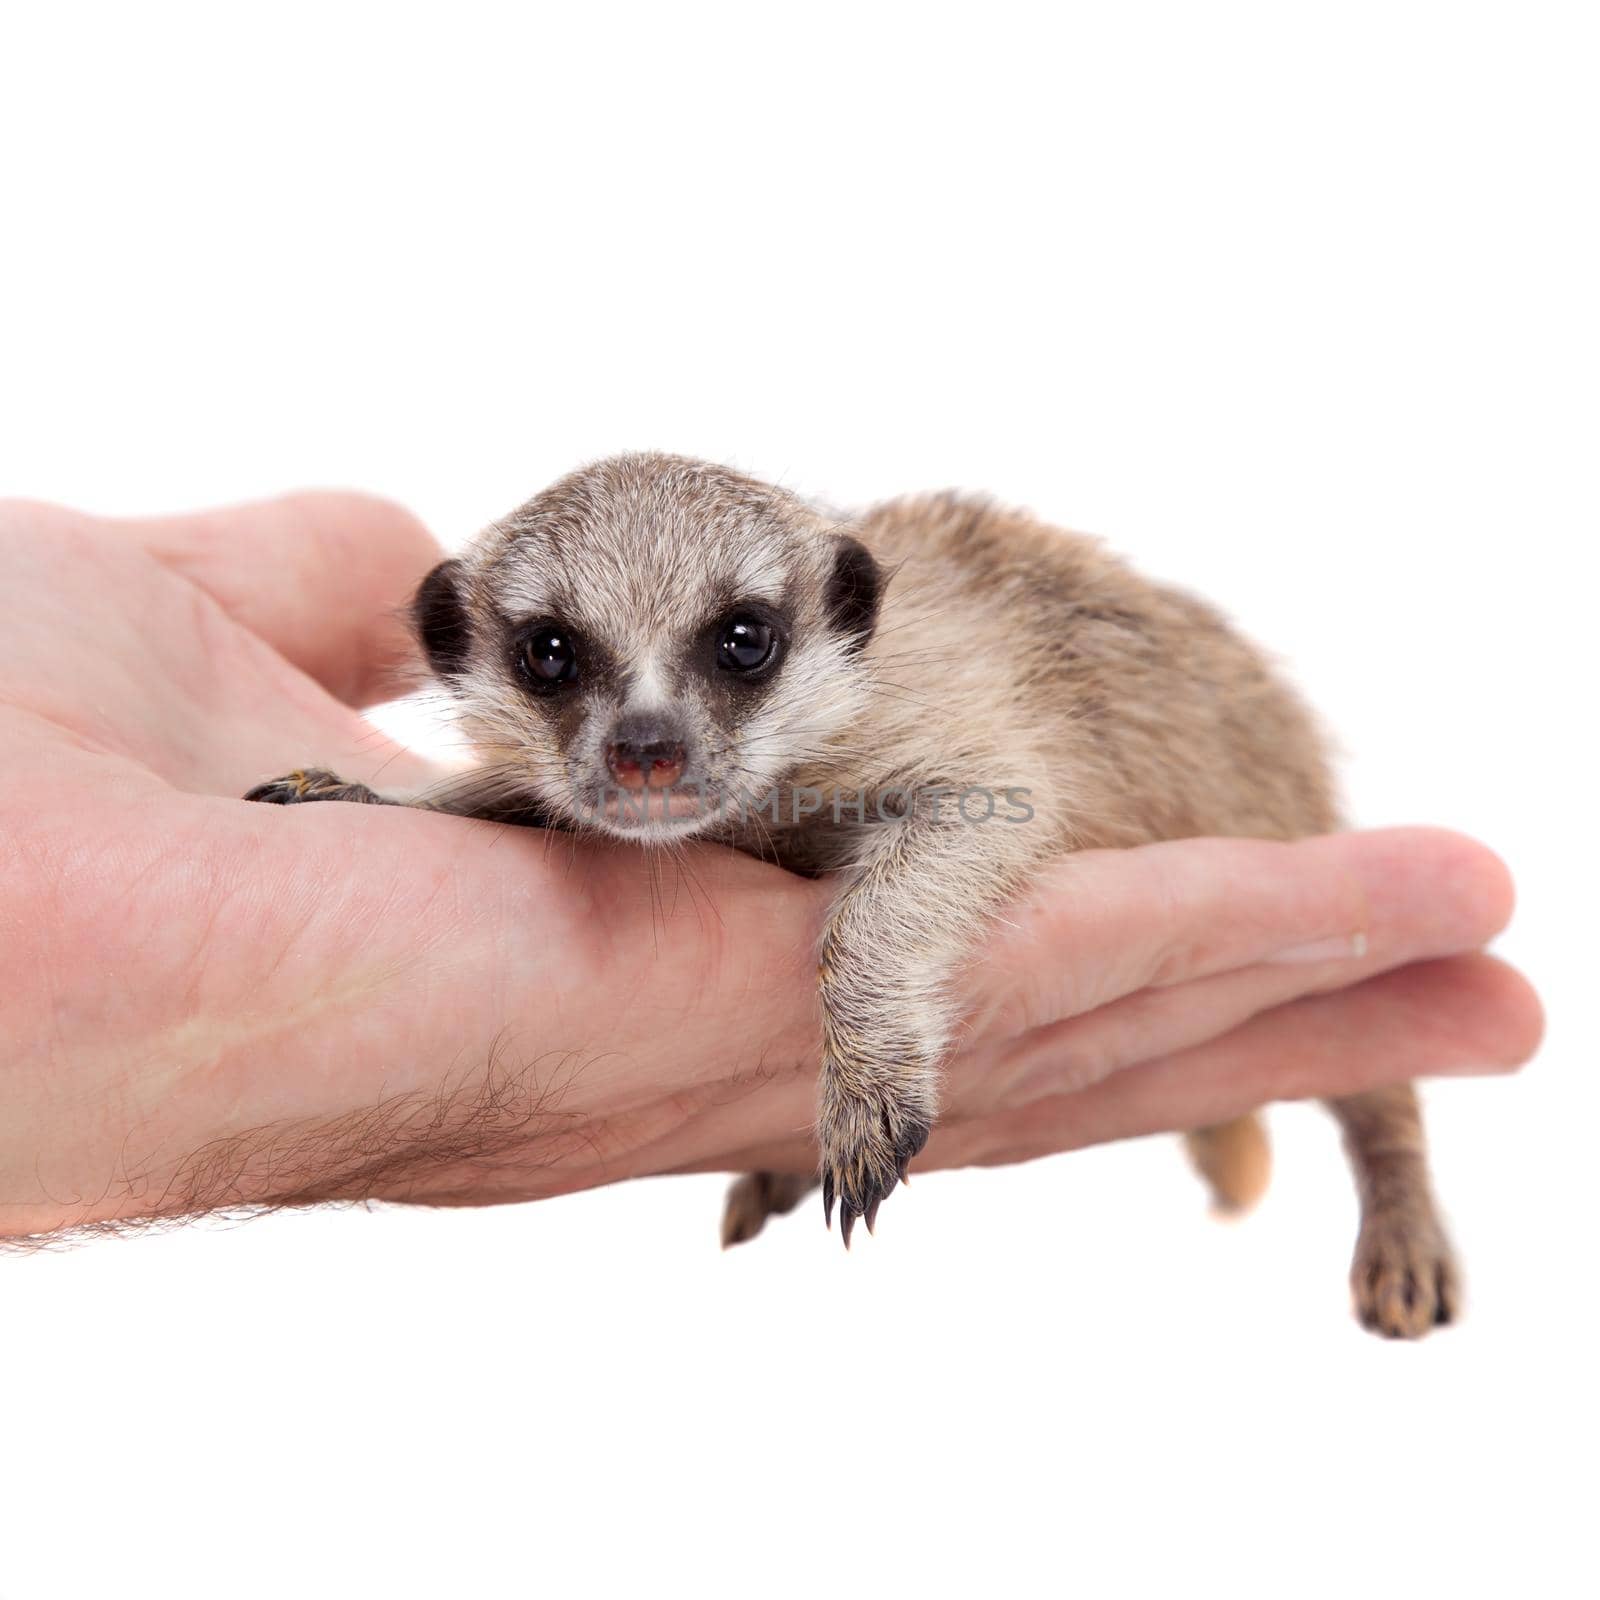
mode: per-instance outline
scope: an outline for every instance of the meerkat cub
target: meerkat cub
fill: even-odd
[[[248,798],[279,803],[337,800],[429,804],[459,813],[599,832],[644,845],[707,837],[838,883],[817,956],[822,1039],[817,1124],[819,1177],[751,1173],[732,1186],[723,1240],[745,1241],[820,1181],[828,1221],[837,1202],[843,1237],[874,1216],[928,1138],[954,1022],[953,980],[996,912],[1046,864],[1073,850],[1209,835],[1294,839],[1339,827],[1323,745],[1308,713],[1253,648],[1205,603],[1144,579],[1093,541],[959,494],[902,499],[844,519],[728,469],[677,457],[641,453],[607,460],[573,473],[495,524],[424,580],[412,611],[421,646],[482,762],[470,783],[439,800],[392,800],[313,768],[258,787]],[[1415,1092],[1401,1084],[1335,1101],[1363,1211],[1351,1280],[1360,1319],[1389,1336],[1418,1336],[1456,1313],[1457,1273],[1433,1201]],[[1254,1116],[1188,1135],[1195,1161],[1224,1207],[1247,1206],[1264,1186],[1270,1157]],[[936,702],[914,691],[936,675]]]

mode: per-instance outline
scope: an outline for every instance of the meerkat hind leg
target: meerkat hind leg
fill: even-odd
[[[742,1175],[731,1184],[726,1197],[722,1222],[722,1244],[725,1249],[752,1239],[761,1232],[768,1218],[791,1212],[806,1195],[819,1185],[820,1179],[816,1173],[799,1174],[759,1171]]]
[[[1366,1328],[1392,1338],[1420,1338],[1436,1325],[1452,1322],[1458,1314],[1461,1290],[1458,1270],[1432,1194],[1419,1107],[1414,1086],[1402,1083],[1327,1102],[1341,1125],[1360,1200],[1360,1230],[1351,1270],[1351,1288],[1357,1316]]]

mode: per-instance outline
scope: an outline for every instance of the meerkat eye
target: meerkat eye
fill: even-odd
[[[577,654],[571,635],[564,628],[548,625],[540,628],[530,635],[522,647],[520,658],[523,669],[533,688],[539,692],[549,692],[576,681],[578,675]]]
[[[719,631],[716,648],[718,665],[725,670],[738,673],[751,673],[769,664],[776,652],[777,636],[772,626],[753,616],[736,613],[724,622]]]

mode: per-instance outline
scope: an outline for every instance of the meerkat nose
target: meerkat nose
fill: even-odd
[[[671,787],[681,777],[684,767],[684,753],[681,746],[672,746],[668,752],[652,757],[647,768],[647,782],[649,787],[658,789]]]
[[[677,782],[684,770],[685,754],[683,745],[664,741],[634,742],[620,740],[608,745],[606,757],[610,772],[620,786],[631,790],[668,788]]]

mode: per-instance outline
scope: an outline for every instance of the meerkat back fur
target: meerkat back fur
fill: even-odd
[[[1146,579],[1096,542],[963,494],[913,496],[844,518],[731,470],[684,458],[640,453],[577,470],[497,523],[425,579],[412,610],[421,645],[480,761],[466,782],[426,800],[386,797],[312,768],[260,786],[249,797],[279,803],[331,800],[426,804],[460,813],[600,832],[648,846],[695,836],[718,840],[838,885],[817,955],[822,1031],[815,1180],[758,1172],[733,1184],[723,1222],[725,1244],[746,1240],[820,1181],[827,1218],[837,1204],[845,1243],[857,1218],[868,1226],[925,1142],[936,1116],[940,1068],[955,1029],[954,980],[997,912],[1045,865],[1074,850],[1210,835],[1294,839],[1340,826],[1322,739],[1309,713],[1259,653],[1204,602]],[[1388,1335],[1416,1336],[1456,1312],[1457,1276],[1432,1196],[1415,1093],[1402,1084],[1335,1101],[1363,1210],[1351,1282],[1361,1320]],[[1194,1160],[1223,1208],[1248,1206],[1265,1184],[1270,1156],[1255,1116],[1188,1135]]]

